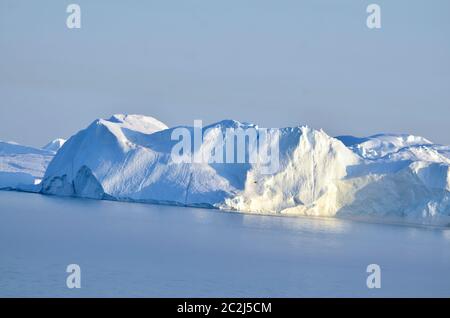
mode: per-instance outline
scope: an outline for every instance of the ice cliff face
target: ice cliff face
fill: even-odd
[[[305,127],[281,129],[280,147],[281,165],[279,171],[271,175],[261,175],[257,169],[252,169],[248,172],[245,186],[239,194],[232,198],[226,200],[224,206],[237,210],[270,213],[283,213],[287,211],[297,214],[320,215],[333,215],[338,207],[336,200],[338,182],[346,177],[348,173],[347,168],[359,164],[361,159],[354,153],[338,140],[329,136],[325,132],[315,130]],[[288,149],[284,144],[290,144]]]
[[[435,145],[421,137],[401,135],[379,135],[367,138],[357,138],[349,136],[332,138],[322,132],[303,130],[299,144],[289,161],[279,173],[263,177],[258,182],[252,183],[252,174],[250,174],[245,189],[236,197],[226,200],[226,206],[238,210],[295,215],[348,217],[354,219],[435,224],[450,224],[450,190],[449,147]]]
[[[346,190],[342,190],[343,205],[335,214],[339,216],[349,216],[353,218],[388,220],[403,222],[450,225],[450,180],[449,176],[450,160],[450,147],[435,144],[422,137],[407,135],[377,135],[359,140],[352,140],[347,137],[338,137],[363,159],[363,165],[349,168],[349,175],[341,184]]]
[[[305,127],[299,127],[276,129],[279,139],[279,165],[277,170],[269,174],[263,172],[261,165],[253,163],[213,163],[211,151],[223,140],[227,141],[226,129],[257,127],[253,125],[227,120],[202,128],[203,144],[199,150],[207,160],[200,163],[176,163],[171,156],[171,152],[176,143],[171,137],[177,127],[169,128],[154,118],[134,115],[115,115],[107,120],[99,119],[69,139],[58,151],[46,170],[41,189],[41,193],[92,198],[209,207],[254,213],[342,217],[365,220],[450,225],[450,147],[434,144],[425,138],[408,135],[393,135],[385,134],[362,138],[350,136],[330,137],[325,132]],[[190,132],[194,132],[194,127],[185,127]],[[41,165],[41,174],[46,162]]]

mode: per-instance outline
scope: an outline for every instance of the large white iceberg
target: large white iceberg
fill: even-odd
[[[134,115],[115,115],[107,120],[102,119],[94,121],[88,128],[79,132],[65,143],[47,169],[42,187],[42,192],[48,194],[76,196],[101,199],[106,198],[120,200],[212,207],[223,202],[225,198],[235,194],[245,177],[245,168],[242,164],[232,168],[232,175],[227,175],[222,166],[216,169],[207,164],[179,164],[171,161],[171,151],[175,141],[171,141],[172,130],[154,118]]]
[[[170,153],[177,142],[171,139],[174,130],[181,127],[170,128],[154,118],[137,115],[115,115],[108,119],[99,119],[70,138],[58,151],[45,172],[40,191],[45,194],[116,200],[219,208],[225,210],[267,214],[342,217],[355,219],[422,224],[450,225],[450,146],[436,145],[421,136],[382,134],[364,138],[349,136],[331,137],[321,130],[312,129],[304,126],[276,129],[279,139],[279,169],[269,174],[263,172],[261,165],[254,163],[188,163],[175,163]],[[225,132],[228,128],[256,128],[256,125],[225,120],[203,128],[203,142],[200,151],[206,153],[228,137]],[[183,127],[191,131],[195,128]]]

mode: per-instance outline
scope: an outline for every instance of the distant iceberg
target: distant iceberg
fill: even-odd
[[[0,189],[20,190],[36,192],[40,191],[39,183],[40,183],[44,175],[46,168],[56,153],[48,150],[19,145],[18,143],[0,141]]]
[[[27,173],[34,178],[43,178],[38,191],[45,194],[102,199],[217,208],[225,210],[267,214],[340,217],[364,220],[439,225],[450,225],[450,147],[436,144],[422,137],[407,135],[381,134],[363,138],[348,136],[331,137],[323,131],[303,126],[277,129],[279,137],[279,169],[271,174],[262,173],[260,165],[251,163],[218,164],[214,163],[174,163],[171,158],[171,151],[176,141],[170,139],[174,129],[153,118],[139,115],[115,115],[108,119],[99,119],[67,140],[55,154],[50,149],[38,151],[39,155],[26,159],[32,166],[24,167],[11,161],[11,151],[0,151],[0,183],[5,188],[12,179],[2,173]],[[225,120],[202,128],[203,139],[207,141],[202,147],[216,146],[219,139],[226,139],[225,130],[229,128],[245,128],[258,126],[231,120]],[[38,172],[29,172],[32,167],[38,167]],[[32,179],[20,181],[25,184]],[[31,149],[28,157],[36,150]]]
[[[42,149],[49,151],[55,152],[55,153],[62,147],[66,140],[61,138],[58,138],[45,145]]]

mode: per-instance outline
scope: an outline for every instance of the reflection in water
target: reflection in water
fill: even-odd
[[[450,229],[446,229],[442,231],[442,234],[444,238],[450,241]]]
[[[352,225],[350,221],[341,220],[333,218],[321,218],[305,217],[267,216],[257,215],[243,214],[243,224],[248,227],[269,228],[273,229],[274,228],[285,231],[290,231],[306,233],[316,233],[325,232],[329,234],[336,234],[343,233],[351,229]]]

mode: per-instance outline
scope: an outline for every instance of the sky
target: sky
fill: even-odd
[[[39,147],[58,137],[68,138],[97,118],[107,118],[116,113],[141,114],[152,116],[171,126],[183,124],[192,125],[195,119],[201,119],[206,124],[229,118],[254,123],[266,128],[304,125],[323,129],[332,136],[348,134],[362,137],[382,132],[419,134],[438,143],[450,144],[450,0],[400,0],[393,1],[333,0],[203,0],[113,1],[101,0],[41,1],[0,0],[0,139]],[[381,29],[368,29],[366,8],[371,2],[381,6]],[[68,29],[66,8],[72,2],[81,6],[81,29]]]

